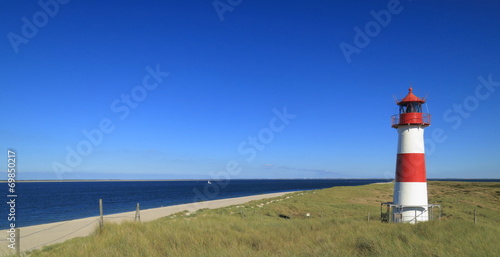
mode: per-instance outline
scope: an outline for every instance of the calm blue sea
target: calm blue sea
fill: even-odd
[[[226,185],[219,181],[212,181],[211,185],[204,181],[123,181],[101,182],[17,182],[16,187],[16,227],[21,227],[95,216],[99,215],[98,201],[103,198],[104,214],[109,214],[132,211],[136,209],[136,203],[140,203],[141,209],[145,209],[189,203],[204,200],[212,200],[278,192],[310,190],[339,186],[353,186],[390,181],[386,179],[295,179],[291,180],[231,180]],[[2,204],[1,211],[4,217],[0,217],[0,229],[6,229],[10,223],[8,220],[9,204]],[[7,183],[0,183],[3,188],[5,200],[7,195]]]
[[[104,214],[109,214],[132,211],[136,209],[136,203],[140,203],[141,209],[145,209],[189,203],[204,200],[210,200],[279,192],[308,190],[319,189],[337,186],[353,186],[388,181],[379,179],[363,180],[297,179],[299,180],[231,180],[226,185],[219,181],[212,181],[210,185],[206,181],[131,181],[89,182],[17,182],[16,187],[16,227],[21,227],[94,216],[99,216],[98,200],[103,198]],[[0,229],[6,229],[10,223],[8,220],[9,204],[2,204],[2,212],[5,216],[1,220]],[[6,193],[8,188],[6,183],[1,183],[0,186],[4,187]]]

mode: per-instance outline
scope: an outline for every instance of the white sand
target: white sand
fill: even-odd
[[[39,249],[46,245],[62,242],[72,238],[87,236],[94,232],[98,226],[99,216],[73,220],[32,226],[21,228],[21,241],[20,245],[21,251],[26,251],[35,249]],[[280,193],[276,193],[224,199],[186,204],[158,208],[143,210],[140,211],[140,220],[144,222],[153,220],[179,212],[186,211],[193,212],[200,209],[207,208],[212,209],[245,203],[250,201],[281,196],[290,192],[284,192]],[[134,221],[135,216],[135,211],[130,212],[121,213],[104,216],[104,222],[120,222],[126,220]],[[2,235],[0,238],[0,255],[15,253],[16,252],[8,247],[10,243],[7,239],[9,236],[8,230],[2,230]]]

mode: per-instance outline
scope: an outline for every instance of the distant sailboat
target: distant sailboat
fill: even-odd
[[[212,183],[210,180],[206,182],[209,184],[213,184]]]

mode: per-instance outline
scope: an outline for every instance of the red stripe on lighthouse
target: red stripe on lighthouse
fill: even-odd
[[[403,154],[397,154],[396,173],[396,182],[426,182],[425,154],[421,153],[407,153]]]

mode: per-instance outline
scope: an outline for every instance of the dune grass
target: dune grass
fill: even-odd
[[[31,256],[248,256],[498,256],[500,252],[498,237],[500,233],[500,211],[499,207],[500,183],[438,182],[429,182],[429,202],[443,205],[443,219],[416,224],[389,224],[380,222],[380,202],[392,201],[392,184],[377,184],[353,187],[336,187],[328,189],[293,193],[277,198],[255,201],[240,205],[211,210],[204,209],[191,214],[179,213],[153,221],[144,223],[127,222],[119,224],[107,223],[103,230],[98,230],[91,236],[74,239],[31,252]],[[473,220],[474,208],[477,212],[477,225]],[[280,214],[287,215],[290,219],[279,218]]]

